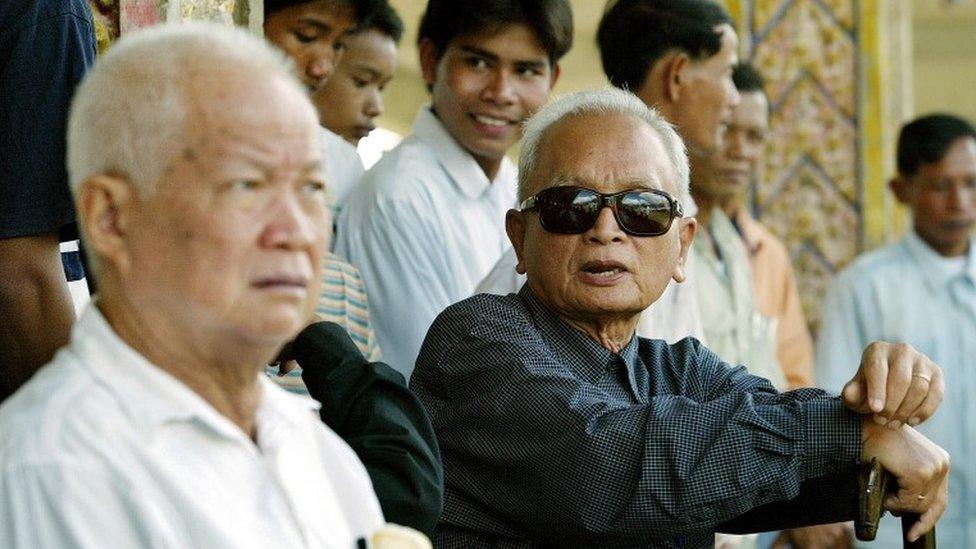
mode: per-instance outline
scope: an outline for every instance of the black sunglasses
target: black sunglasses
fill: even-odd
[[[629,190],[611,194],[604,194],[590,189],[573,186],[557,186],[548,188],[525,200],[520,205],[520,211],[538,210],[542,227],[549,232],[563,234],[581,234],[593,227],[602,209],[607,207],[611,209],[620,228],[628,234],[636,236],[659,236],[668,232],[674,219],[684,216],[680,203],[664,191],[649,189]]]

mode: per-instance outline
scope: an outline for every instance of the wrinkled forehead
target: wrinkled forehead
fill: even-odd
[[[210,149],[230,154],[227,149],[237,151],[244,149],[256,155],[268,157],[268,163],[286,162],[304,164],[322,162],[316,113],[307,95],[287,77],[275,76],[262,80],[244,78],[230,70],[215,86],[212,82],[200,82],[191,89],[187,123],[188,143],[211,145]]]
[[[534,193],[551,186],[570,184],[605,192],[636,188],[660,189],[676,196],[678,188],[676,170],[659,134],[643,120],[633,116],[622,114],[587,113],[567,116],[552,126],[540,141],[537,163],[533,178]]]

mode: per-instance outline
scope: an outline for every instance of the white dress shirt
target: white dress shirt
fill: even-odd
[[[427,330],[436,316],[446,307],[473,294],[476,286],[510,246],[504,228],[505,212],[516,203],[516,168],[506,157],[494,179],[490,181],[473,157],[456,142],[427,107],[421,109],[413,125],[413,133],[374,166],[350,195],[338,221],[336,252],[359,269],[364,279],[373,323],[382,353],[390,365],[409,378]]]
[[[340,136],[320,126],[320,138],[322,145],[325,162],[326,185],[332,196],[332,211],[334,220],[343,206],[350,192],[361,179],[365,172],[362,160],[356,148]]]
[[[87,308],[73,330],[71,342],[0,408],[0,546],[6,549],[124,547],[129,548],[348,548],[383,525],[382,514],[366,472],[350,448],[318,419],[313,401],[286,393],[257,372],[263,393],[256,414],[256,445],[243,431],[183,384],[149,362],[120,339],[94,305]]]

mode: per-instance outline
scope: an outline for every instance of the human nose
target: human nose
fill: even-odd
[[[306,66],[306,74],[310,79],[318,81],[318,85],[323,84],[334,72],[337,61],[338,53],[331,47],[323,47],[319,48],[312,56]]]
[[[727,108],[730,110],[739,104],[741,96],[731,78],[727,78],[725,82],[725,91]]]
[[[950,209],[957,211],[970,210],[976,207],[976,187],[964,182],[961,184],[955,184],[951,186],[948,198],[948,205]]]
[[[483,96],[485,100],[498,104],[512,104],[515,100],[515,91],[513,77],[507,70],[500,68],[491,74],[490,79],[484,90]]]
[[[300,249],[316,243],[324,232],[322,227],[329,225],[328,209],[323,209],[322,215],[317,215],[303,207],[294,191],[288,191],[278,198],[269,215],[270,219],[262,235],[262,244],[267,248],[294,249]]]
[[[626,234],[620,227],[612,209],[609,205],[603,205],[594,224],[587,233],[587,240],[594,243],[605,244],[620,241],[624,238]]]
[[[368,117],[373,118],[380,116],[384,110],[383,102],[379,91],[371,91],[365,105],[364,112]]]

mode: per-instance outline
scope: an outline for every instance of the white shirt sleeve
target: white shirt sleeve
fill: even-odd
[[[161,539],[181,539],[173,533],[164,537],[153,534],[154,522],[145,511],[138,492],[122,485],[121,481],[94,468],[52,462],[5,468],[0,476],[0,547],[11,549],[57,548],[61,549],[119,547],[169,547]]]
[[[390,200],[379,203],[371,210],[368,220],[349,219],[360,212],[344,211],[340,218],[336,252],[358,268],[364,280],[370,308],[370,317],[384,360],[409,379],[428,329],[437,315],[454,301],[454,296],[464,293],[456,285],[454,277],[443,275],[453,270],[449,260],[444,256],[441,232],[428,212],[404,200]]]
[[[864,324],[863,309],[867,304],[863,302],[850,278],[842,275],[833,281],[827,293],[823,306],[820,326],[815,355],[815,378],[817,386],[833,392],[840,392],[857,371],[864,348],[867,344]]]

